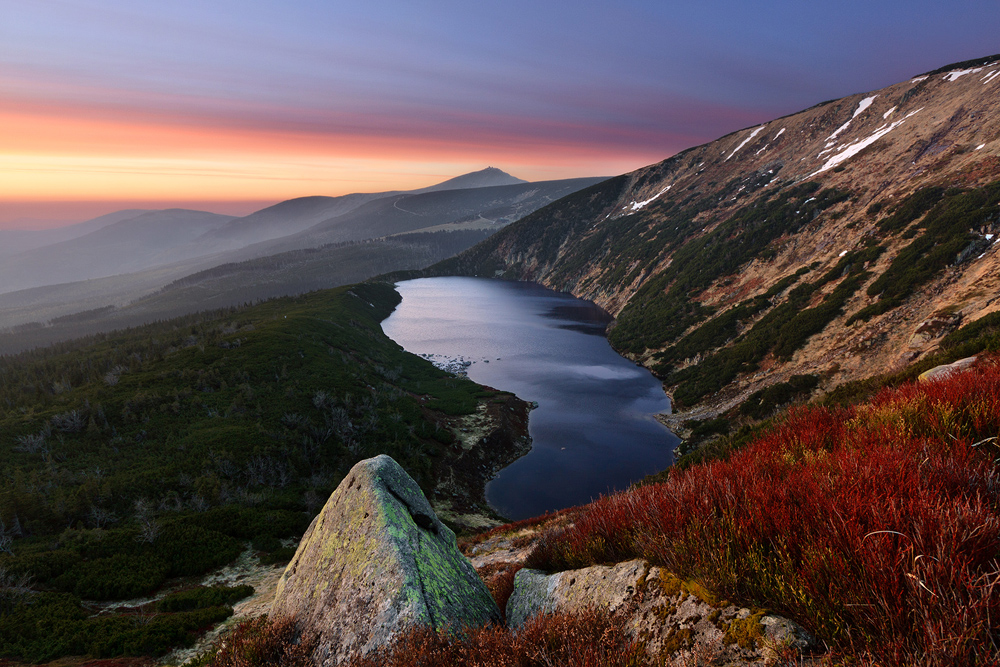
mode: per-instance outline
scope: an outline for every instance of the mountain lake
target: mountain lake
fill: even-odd
[[[531,452],[503,470],[486,488],[487,502],[505,517],[515,520],[585,503],[669,466],[679,438],[654,419],[656,413],[670,411],[670,403],[660,384],[646,369],[616,354],[603,334],[612,317],[593,303],[531,283],[457,277],[408,280],[395,285],[403,301],[382,324],[384,332],[405,349],[450,370],[464,372],[477,383],[513,393],[539,407],[530,412],[529,431],[533,441]]]

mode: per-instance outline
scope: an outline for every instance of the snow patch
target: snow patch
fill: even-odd
[[[775,136],[774,138],[775,140],[779,137],[785,132],[786,128],[782,127],[779,131]]]
[[[946,74],[943,78],[943,80],[953,82],[965,75],[970,74],[981,72],[984,68],[981,67],[977,68],[953,71]]]
[[[633,201],[630,205],[626,205],[623,209],[624,211],[633,212],[640,210],[658,198],[673,186],[668,185],[658,193],[649,199],[639,202]]]
[[[898,107],[894,106],[891,108],[883,114],[883,119],[887,119],[892,113],[894,113],[897,108]]]
[[[848,250],[844,250],[837,256],[840,257],[844,257],[849,252]]]
[[[865,148],[876,142],[876,141],[904,123],[906,119],[922,110],[922,108],[908,114],[902,119],[880,127],[873,134],[866,138],[847,145],[838,153],[832,156],[826,161],[822,167],[809,176],[810,178],[822,172],[832,168],[844,161],[856,155]]]
[[[878,96],[879,95],[874,95],[869,97],[865,98],[860,102],[858,107],[853,114],[852,119],[857,117],[861,113],[867,109]]]
[[[994,234],[987,234],[986,233],[985,238],[987,241],[991,241],[994,237]]]
[[[984,85],[990,82],[1000,76],[1000,68],[988,73],[988,74],[982,78]]]
[[[915,83],[923,81],[929,78],[927,77],[929,76],[921,76],[911,79],[910,83]]]
[[[758,150],[755,154],[755,155],[759,155],[762,152],[766,150],[769,146],[769,144],[766,144],[765,146]]]
[[[867,109],[878,96],[879,95],[872,95],[874,96],[867,97],[861,100],[851,119],[846,122],[831,135],[827,139],[827,141],[835,140],[838,135],[849,127],[851,123],[856,117]]]
[[[985,147],[985,144],[981,144],[974,150],[979,150]]]
[[[764,129],[765,125],[762,125],[751,132],[749,136],[742,141],[724,161],[728,161],[734,155],[750,141],[762,130]]]
[[[835,140],[838,135],[845,130],[851,125],[851,120],[849,120],[841,126],[832,134],[827,138],[827,142]]]

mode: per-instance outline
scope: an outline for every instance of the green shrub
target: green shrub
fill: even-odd
[[[95,600],[127,599],[147,595],[155,591],[166,579],[169,568],[169,564],[156,557],[119,554],[113,556],[79,562],[54,581],[59,589],[71,592],[81,598]]]
[[[854,314],[847,322],[866,321],[901,305],[903,301],[949,266],[963,261],[975,247],[979,237],[969,231],[994,222],[997,217],[996,209],[1000,199],[1000,180],[987,186],[966,191],[956,189],[928,188],[918,191],[902,202],[895,212],[880,223],[879,228],[885,232],[898,232],[925,213],[921,222],[905,231],[904,238],[914,238],[910,244],[901,249],[885,272],[870,284],[867,290],[869,296],[878,297],[878,301]]]
[[[157,612],[181,612],[212,607],[231,606],[236,602],[253,594],[254,590],[252,586],[241,585],[233,587],[221,586],[199,587],[173,593],[164,598],[157,603]]]
[[[771,415],[775,410],[812,391],[818,384],[820,378],[816,375],[794,375],[786,382],[779,383],[753,393],[740,406],[739,410],[741,414],[756,419],[762,419]]]
[[[281,541],[277,538],[270,535],[264,535],[253,538],[252,547],[255,551],[274,551],[281,548]]]
[[[215,606],[186,612],[163,615],[153,615],[136,610],[131,613],[93,616],[83,609],[78,598],[64,593],[36,593],[29,602],[0,615],[0,656],[31,662],[44,662],[71,655],[87,655],[96,658],[126,655],[139,656],[154,656],[161,655],[178,646],[190,646],[200,631],[227,618],[233,611],[227,606]]]
[[[294,556],[296,552],[296,547],[282,547],[270,553],[261,554],[260,561],[262,565],[274,565],[289,562]]]

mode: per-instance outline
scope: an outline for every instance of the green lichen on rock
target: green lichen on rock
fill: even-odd
[[[759,610],[746,617],[734,619],[727,628],[723,640],[724,644],[736,644],[745,649],[751,650],[757,648],[759,640],[764,636],[764,627],[760,621],[767,613],[763,610]]]
[[[408,629],[419,625],[441,631],[501,622],[500,612],[484,584],[457,548],[455,534],[439,521],[419,487],[395,461],[383,455],[357,463],[312,523],[278,584],[271,617],[294,616],[303,630],[319,633],[320,641],[313,660],[322,665],[337,665],[357,655],[366,655]]]
[[[765,610],[742,608],[720,599],[696,580],[684,580],[665,569],[640,559],[611,565],[599,565],[553,573],[524,569],[518,570],[506,611],[509,626],[516,629],[538,614],[557,612],[576,613],[592,608],[614,615],[624,614],[628,631],[642,646],[652,664],[699,663],[709,655],[713,664],[772,665],[778,658],[777,650],[790,650],[804,655],[821,648],[819,642],[800,626],[789,619],[767,614]]]

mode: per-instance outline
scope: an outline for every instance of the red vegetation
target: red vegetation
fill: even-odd
[[[722,595],[785,613],[803,622],[842,652],[863,656],[885,665],[984,665],[1000,660],[1000,478],[997,441],[1000,430],[1000,366],[995,358],[951,379],[884,390],[869,403],[847,409],[809,408],[793,411],[783,423],[729,459],[673,473],[665,482],[606,497],[585,508],[572,527],[549,535],[526,566],[554,570],[642,557],[686,577],[700,578]]]
[[[543,530],[555,526],[566,525],[574,520],[579,508],[573,507],[565,509],[546,513],[537,517],[533,517],[498,526],[476,535],[463,537],[458,540],[458,548],[467,556],[474,556],[473,547],[483,543],[494,537],[502,535],[508,535],[520,532],[526,532],[525,543],[532,541],[533,535],[530,529]],[[515,541],[515,547],[519,544]]]
[[[459,638],[424,628],[411,632],[369,658],[353,661],[349,667],[473,667],[637,667],[644,664],[645,654],[637,644],[629,639],[623,621],[595,611],[577,615],[557,614],[537,616],[513,633],[500,626],[466,630]]]
[[[266,616],[241,623],[234,630],[219,641],[209,667],[313,667],[311,655],[315,647],[315,642],[299,636],[294,619],[283,619],[270,622]]]
[[[508,562],[497,562],[479,568],[477,572],[494,599],[506,622],[506,609],[507,603],[514,590],[514,580],[518,571],[522,569],[522,565]]]

